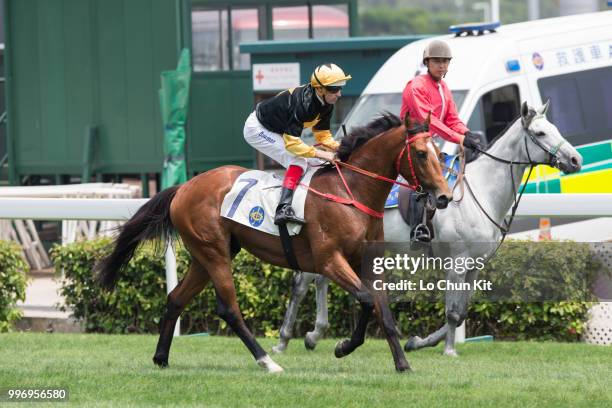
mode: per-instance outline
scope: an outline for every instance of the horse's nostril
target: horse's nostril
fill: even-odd
[[[574,156],[572,156],[570,160],[570,161],[572,165],[572,166],[577,167],[579,166],[579,162],[577,158]]]
[[[449,202],[449,198],[445,195],[439,195],[436,202],[436,207],[439,209],[443,209],[447,207]]]

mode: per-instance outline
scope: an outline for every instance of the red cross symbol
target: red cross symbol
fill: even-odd
[[[259,84],[261,84],[262,79],[263,81],[264,76],[261,71],[262,70],[258,70],[258,72],[256,76],[255,77],[258,81]]]

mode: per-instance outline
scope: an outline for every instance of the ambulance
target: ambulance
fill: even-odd
[[[567,140],[578,149],[584,159],[583,169],[578,173],[565,176],[556,169],[545,166],[538,166],[527,185],[527,193],[612,193],[612,11],[601,12],[546,19],[506,25],[497,23],[453,26],[450,34],[426,39],[408,44],[393,55],[372,78],[346,119],[346,128],[365,124],[384,109],[399,115],[403,88],[411,78],[427,70],[422,63],[422,54],[427,43],[434,39],[441,39],[449,44],[453,57],[445,79],[451,90],[460,116],[470,130],[483,132],[487,141],[491,141],[511,122],[518,118],[522,101],[526,101],[533,106],[539,106],[549,99],[551,105],[547,115]],[[448,153],[453,153],[457,146],[446,142],[442,149]]]

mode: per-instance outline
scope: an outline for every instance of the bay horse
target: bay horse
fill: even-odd
[[[448,208],[438,211],[432,221],[434,229],[434,242],[458,243],[454,248],[458,255],[472,257],[489,256],[502,239],[503,220],[515,202],[522,177],[528,167],[543,164],[558,168],[568,175],[581,169],[582,157],[562,136],[556,127],[545,118],[549,102],[536,110],[523,103],[521,111],[521,116],[494,140],[478,159],[466,165],[464,179],[470,184],[464,197],[449,204]],[[311,282],[315,280],[317,309],[314,329],[306,334],[304,341],[306,349],[314,349],[328,327],[327,299],[328,279],[304,271],[296,274],[290,300],[280,332],[279,342],[272,350],[279,353],[286,349],[291,338],[299,306],[305,295]],[[445,310],[447,322],[438,330],[425,338],[412,336],[405,345],[406,352],[436,345],[445,337],[444,355],[457,356],[455,345],[455,330],[464,320],[467,315],[470,293],[466,291],[445,291]],[[384,234],[386,242],[405,242],[409,240],[410,227],[404,222],[398,208],[384,210]],[[471,270],[466,275],[447,271],[448,279],[472,282],[478,279],[478,270]]]
[[[353,295],[361,305],[360,322],[367,322],[373,311],[390,346],[396,370],[402,372],[410,369],[401,346],[393,317],[384,293],[369,290],[359,277],[363,241],[380,241],[384,240],[382,213],[385,201],[398,174],[434,195],[440,208],[444,208],[453,197],[442,175],[438,153],[431,140],[427,124],[403,123],[394,115],[385,113],[365,126],[354,130],[342,141],[337,155],[341,162],[336,162],[338,172],[331,166],[318,170],[309,185],[313,189],[340,197],[356,206],[337,204],[317,194],[308,194],[305,203],[306,223],[299,234],[293,238],[293,245],[298,263],[303,270],[323,275]],[[235,166],[223,166],[199,175],[182,185],[164,190],[150,200],[121,228],[112,252],[97,264],[98,280],[102,286],[112,290],[118,278],[120,270],[125,267],[141,241],[166,237],[176,230],[192,258],[188,271],[179,284],[168,296],[165,314],[160,323],[160,334],[153,362],[162,367],[166,367],[176,320],[192,298],[212,281],[217,299],[216,312],[235,332],[252,354],[258,365],[272,372],[283,372],[282,368],[272,360],[246,326],[237,303],[231,267],[232,259],[242,247],[265,262],[284,267],[289,267],[279,237],[255,230],[221,216],[220,209],[224,198],[238,177],[248,169]],[[334,353],[338,358],[348,355],[364,342],[365,328],[363,324],[357,326],[350,341],[339,342]],[[352,170],[343,172],[339,169],[345,166]]]

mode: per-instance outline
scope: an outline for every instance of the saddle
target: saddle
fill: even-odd
[[[432,221],[436,208],[432,202],[432,198],[428,193],[420,194],[413,190],[406,187],[400,187],[398,195],[398,209],[405,223],[412,226],[424,223],[430,231],[431,238],[434,239],[434,233]],[[417,200],[426,200],[425,205],[424,220],[418,218],[421,216],[418,210]]]

